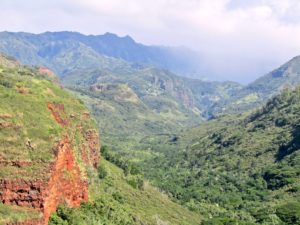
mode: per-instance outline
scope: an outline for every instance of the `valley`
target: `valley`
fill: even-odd
[[[88,194],[71,191],[82,198],[75,207],[62,197],[49,213],[42,210],[27,213],[32,209],[0,205],[0,215],[6,214],[3,224],[28,217],[50,220],[49,224],[181,224],[203,225],[211,224],[300,224],[300,150],[299,136],[300,116],[300,57],[295,57],[285,64],[247,85],[229,81],[223,82],[193,79],[182,75],[195,68],[179,57],[175,49],[137,44],[131,37],[120,37],[109,33],[101,36],[88,36],[72,32],[49,32],[40,34],[0,32],[0,52],[6,55],[0,58],[0,75],[1,99],[0,124],[2,141],[1,156],[10,163],[0,168],[3,179],[19,178],[20,170],[23,179],[41,175],[38,179],[44,179],[46,175],[35,171],[47,171],[47,163],[57,157],[50,149],[62,139],[72,146],[75,161],[80,167],[61,173],[67,177],[82,177],[83,181],[70,179],[77,185],[88,183]],[[29,166],[17,166],[12,162],[16,161],[30,161]],[[14,210],[21,210],[19,219],[12,217]],[[99,130],[101,138],[101,152],[97,140]],[[91,156],[82,149],[90,148]],[[87,141],[93,137],[94,147]],[[178,61],[185,64],[178,68]],[[91,126],[84,132],[79,130]],[[65,183],[69,178],[62,178]],[[24,142],[28,143],[24,150]],[[87,132],[92,129],[94,134]],[[72,140],[63,139],[67,136]]]

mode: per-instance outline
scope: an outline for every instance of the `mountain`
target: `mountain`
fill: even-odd
[[[188,127],[196,126],[201,123],[207,118],[211,117],[210,111],[217,102],[224,101],[232,96],[241,86],[232,82],[210,82],[195,80],[179,77],[168,71],[150,67],[140,67],[132,66],[122,70],[101,70],[75,71],[71,74],[62,78],[63,85],[70,90],[88,106],[97,121],[101,131],[103,143],[109,146],[116,151],[130,159],[135,158],[138,153],[140,161],[152,154],[150,150],[153,147],[144,143],[143,140],[161,135],[170,135]]]
[[[107,33],[103,35],[85,35],[75,32],[48,32],[40,34],[0,32],[0,52],[7,54],[15,57],[24,63],[34,65],[42,65],[47,66],[52,69],[61,76],[62,76],[75,65],[67,63],[77,63],[76,67],[83,69],[92,65],[100,67],[106,59],[109,63],[110,58],[120,59],[120,62],[125,61],[147,65],[151,65],[159,68],[166,69],[184,75],[193,75],[199,71],[198,56],[195,52],[184,48],[176,48],[153,46],[148,46],[137,43],[129,36],[121,37],[111,33]],[[84,63],[80,60],[84,59]]]
[[[107,33],[103,35],[85,35],[75,32],[64,32],[48,32],[39,34],[4,32],[0,32],[0,52],[10,55],[18,59],[23,63],[30,65],[37,65],[47,67],[55,72],[66,81],[70,80],[75,77],[77,81],[81,79],[85,80],[92,76],[96,76],[100,74],[111,73],[121,76],[125,73],[127,78],[132,74],[144,73],[144,70],[157,68],[155,73],[160,74],[166,73],[164,69],[170,70],[169,77],[172,72],[180,74],[191,74],[196,70],[193,66],[193,60],[197,56],[192,52],[187,50],[154,46],[148,46],[137,43],[129,36],[123,37],[119,37],[115,34]],[[292,87],[299,84],[299,57],[294,58],[279,68],[245,86],[232,82],[207,82],[199,80],[182,78],[185,88],[189,94],[189,101],[193,101],[193,108],[196,107],[205,119],[228,112],[242,112],[262,105],[271,97],[280,92],[283,88]],[[125,78],[121,81],[118,77],[118,81],[124,82]]]
[[[235,82],[209,82],[193,79],[181,78],[175,75],[171,72],[160,68],[167,68],[174,71],[171,67],[178,67],[191,68],[185,63],[190,57],[194,57],[192,52],[173,54],[176,50],[163,47],[147,46],[135,43],[130,37],[121,38],[113,34],[108,33],[104,35],[93,36],[93,35],[86,36],[75,32],[48,32],[40,34],[0,32],[0,52],[13,56],[23,63],[30,65],[37,65],[47,67],[63,78],[65,84],[69,86],[74,86],[73,78],[77,83],[88,82],[91,84],[93,80],[101,75],[105,74],[106,80],[102,79],[100,82],[124,84],[130,81],[129,87],[136,92],[153,84],[160,90],[160,97],[167,91],[180,105],[184,105],[185,111],[193,112],[205,118],[211,117],[213,108],[229,98],[243,87]],[[161,103],[157,102],[152,104],[153,93],[149,97],[143,90],[144,99],[156,107],[160,107]],[[144,78],[146,73],[153,74],[152,78],[148,75]],[[162,66],[165,64],[172,64],[172,66]],[[159,87],[159,85],[168,85],[165,87]],[[164,88],[169,89],[161,91]]]
[[[30,67],[21,65],[17,60],[4,56],[0,56],[0,184],[0,224],[24,225],[53,224],[90,224],[179,224],[190,225],[200,223],[201,217],[176,203],[172,202],[169,198],[143,179],[142,175],[135,166],[103,150],[103,158],[99,163],[99,156],[100,150],[98,129],[88,110],[81,101],[75,98],[65,89],[61,87],[55,74],[46,68]],[[113,161],[115,165],[106,160]]]
[[[281,92],[282,90],[292,88],[300,84],[300,55],[292,59],[277,69],[259,78],[245,87],[235,94],[235,96],[228,101],[224,103],[223,111],[235,111],[235,112],[248,110],[255,107],[260,106],[273,96]]]
[[[229,115],[212,120],[193,128],[177,134],[175,138],[163,137],[160,145],[156,145],[156,156],[143,163],[145,175],[154,182],[154,184],[167,191],[176,199],[180,201],[192,210],[197,211],[207,219],[201,223],[206,224],[300,224],[300,209],[300,180],[299,176],[300,166],[300,87],[293,90],[286,90],[271,99],[260,109],[255,112],[237,115]]]

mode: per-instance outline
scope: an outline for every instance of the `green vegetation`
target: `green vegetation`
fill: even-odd
[[[61,75],[64,85],[71,91],[70,95],[53,83],[53,79],[39,73],[35,69],[21,66],[17,63],[4,57],[0,57],[0,97],[1,101],[0,116],[0,148],[7,159],[40,160],[40,164],[26,167],[26,171],[19,173],[17,168],[9,165],[0,168],[0,177],[12,178],[37,176],[36,172],[54,158],[50,148],[65,131],[54,122],[52,117],[45,110],[45,102],[63,103],[72,110],[66,112],[66,116],[73,115],[77,118],[85,109],[83,103],[91,110],[102,135],[102,155],[103,161],[97,172],[83,167],[89,175],[91,185],[90,202],[83,204],[79,209],[71,209],[61,206],[51,219],[51,224],[270,224],[299,224],[300,180],[300,88],[293,89],[300,81],[300,57],[296,57],[286,64],[245,87],[232,82],[208,82],[183,78],[166,71],[149,66],[132,63],[100,54],[97,46],[76,41],[77,34],[73,34],[63,42],[56,40],[60,34],[52,35],[54,45],[43,47],[48,40],[45,33],[43,44],[31,42],[32,35],[20,34],[21,42],[9,33],[2,33],[2,39],[8,39],[21,50],[16,53],[14,49],[0,41],[0,46],[3,51],[17,55],[28,64],[44,64]],[[74,124],[71,129],[75,146],[84,141]],[[159,191],[146,182],[145,178],[161,190]],[[75,101],[71,94],[81,99]],[[76,159],[80,161],[79,152]],[[253,110],[261,106],[260,110]]]
[[[162,190],[168,193],[171,198],[204,217],[203,224],[271,224],[290,223],[277,213],[277,208],[295,199],[299,199],[299,158],[297,154],[299,147],[299,120],[299,89],[292,91],[286,90],[280,95],[273,98],[262,109],[252,113],[222,116],[193,128],[186,128],[201,122],[194,117],[187,116],[185,122],[179,122],[182,117],[175,114],[176,108],[166,102],[158,104],[169,92],[164,93],[160,86],[150,89],[143,89],[147,75],[139,74],[140,78],[133,75],[120,78],[115,74],[108,73],[97,76],[96,81],[88,78],[71,77],[66,79],[74,82],[73,92],[87,104],[95,116],[103,135],[103,143],[111,148],[115,154],[111,160],[121,167],[130,162],[142,170],[145,177]],[[98,84],[101,90],[103,84],[107,84],[108,79],[116,83],[128,81],[128,86],[132,85],[137,100],[134,104],[130,102],[122,103],[118,89],[112,88],[108,91],[100,92],[93,88]],[[248,105],[242,111],[257,105],[257,99],[261,99],[260,95],[252,93],[239,102]],[[158,123],[149,123],[153,117]],[[164,117],[165,109],[171,111]],[[153,102],[149,104],[150,95]],[[146,117],[148,123],[143,122]],[[230,99],[230,94],[225,98]],[[148,115],[144,117],[139,115]]]
[[[298,224],[300,213],[299,206],[294,202],[300,200],[299,186],[300,182],[300,147],[299,143],[300,109],[300,87],[294,90],[284,92],[280,95],[273,98],[261,109],[253,113],[245,115],[222,117],[208,122],[198,127],[189,130],[178,135],[178,140],[175,146],[169,143],[170,147],[160,148],[158,156],[142,163],[145,174],[155,185],[169,192],[171,196],[193,210],[198,212],[206,218],[207,222],[202,224],[229,224],[234,223],[245,224]]]
[[[22,32],[0,32],[0,51],[8,55],[14,56],[24,63],[31,65],[44,65],[50,68],[61,76],[65,75],[74,69],[80,69],[83,71],[87,69],[111,68],[115,67],[121,69],[127,68],[121,63],[125,60],[135,65],[135,67],[142,67],[142,65],[151,65],[159,68],[163,68],[181,74],[186,75],[191,73],[196,74],[199,68],[198,60],[194,60],[199,57],[196,53],[185,48],[177,47],[148,46],[135,42],[130,36],[120,37],[115,34],[110,33],[106,33],[102,35],[85,35],[75,32],[61,31],[63,32],[47,32],[40,34],[34,34]]]
[[[61,206],[51,218],[49,225],[59,224],[82,225],[104,224],[108,225],[119,224],[125,225],[130,224],[168,224],[189,225],[200,224],[200,216],[173,202],[165,195],[152,186],[147,182],[143,183],[143,188],[135,188],[128,184],[128,176],[134,175],[126,175],[124,171],[102,158],[102,168],[105,168],[107,175],[103,178],[99,179],[97,174],[91,175],[90,197],[90,201],[84,204],[79,208],[75,209],[71,209]]]
[[[1,203],[0,206],[0,224],[3,225],[9,223],[14,223],[21,222],[25,220],[33,219],[37,219],[41,217],[42,216],[40,213],[33,211],[28,210],[21,207],[15,206],[11,206],[5,205]]]
[[[265,75],[259,78],[237,92],[231,98],[226,100],[217,106],[215,112],[220,113],[225,113],[240,112],[250,110],[256,107],[261,106],[267,102],[270,98],[278,94],[282,91],[286,89],[291,89],[296,86],[300,84],[300,56],[295,57],[288,62],[284,64],[280,67]]]
[[[6,160],[18,160],[38,162],[25,167],[26,171],[20,172],[19,168],[9,165],[0,167],[0,176],[6,178],[29,178],[41,176],[42,179],[45,173],[36,173],[36,171],[48,165],[48,163],[54,159],[54,155],[52,149],[55,143],[61,139],[64,134],[69,133],[75,136],[70,138],[74,143],[74,150],[77,151],[78,142],[83,138],[81,133],[75,128],[79,124],[84,127],[94,127],[93,121],[80,119],[71,122],[69,127],[64,129],[54,120],[53,116],[47,106],[48,103],[61,103],[65,106],[62,113],[63,119],[71,121],[70,114],[74,117],[79,118],[86,110],[85,106],[56,84],[52,77],[39,73],[37,69],[20,65],[16,62],[1,55],[0,74],[0,97],[1,101],[0,114],[0,148],[1,156]],[[83,161],[78,156],[77,161]]]
[[[79,125],[83,129],[95,129],[95,121],[83,118],[87,110],[83,103],[76,99],[56,83],[56,78],[40,72],[37,68],[23,66],[14,60],[5,56],[0,56],[0,154],[1,161],[0,172],[0,178],[4,184],[6,181],[15,180],[18,184],[18,179],[29,181],[47,182],[51,174],[49,168],[49,164],[53,162],[55,158],[54,148],[67,134],[71,142],[74,156],[80,168],[84,180],[88,172],[91,166],[83,162],[80,147],[87,142],[82,131],[78,127]],[[5,214],[5,217],[0,216],[5,221],[16,221],[38,214],[33,211],[11,207],[1,205],[0,213]],[[68,123],[68,126],[62,127],[55,119],[48,107],[49,103],[57,105],[60,111],[59,116],[64,123]]]

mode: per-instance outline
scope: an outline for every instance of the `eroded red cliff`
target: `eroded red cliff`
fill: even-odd
[[[89,166],[97,168],[99,161],[99,136],[96,130],[91,127],[87,129],[85,126],[78,124],[73,132],[81,132],[82,142],[80,146],[76,146],[79,150],[76,155],[74,149],[75,147],[72,141],[73,135],[68,128],[74,125],[72,119],[78,123],[78,119],[71,115],[65,112],[64,104],[50,103],[46,106],[52,115],[54,120],[66,131],[58,143],[53,143],[53,148],[54,160],[48,163],[43,162],[45,165],[43,171],[39,171],[48,175],[43,179],[30,179],[26,178],[10,179],[0,179],[0,201],[5,204],[16,205],[39,211],[44,215],[39,219],[25,221],[17,224],[28,225],[47,224],[52,213],[56,211],[58,205],[64,203],[71,207],[79,207],[82,202],[88,201],[88,183],[87,176],[81,167]],[[24,168],[41,162],[9,160],[1,159],[0,164],[12,167]],[[79,119],[90,120],[84,112]]]

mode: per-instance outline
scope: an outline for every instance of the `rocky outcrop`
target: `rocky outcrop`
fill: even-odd
[[[88,129],[90,130],[84,131],[84,136],[88,144],[89,150],[89,159],[91,160],[87,162],[93,165],[93,167],[97,168],[98,167],[99,159],[100,156],[98,155],[100,154],[99,149],[99,138],[96,130],[92,129]]]
[[[44,74],[51,78],[52,79],[56,79],[56,74],[55,76],[54,72],[49,69],[45,67],[42,67],[38,68],[39,73]]]
[[[56,211],[57,206],[61,203],[65,203],[71,207],[76,207],[80,206],[80,203],[88,200],[88,182],[82,179],[81,174],[79,167],[75,162],[72,148],[68,137],[65,137],[62,141],[61,140],[56,148],[57,152],[56,160],[51,169],[51,177],[47,185],[46,191],[43,204],[43,208],[45,223],[47,224],[49,218],[51,214]]]
[[[57,103],[48,103],[47,105],[49,110],[50,110],[54,118],[57,122],[59,124],[63,127],[69,125],[69,121],[65,112],[65,109],[63,104]]]
[[[158,88],[162,91],[170,94],[175,98],[181,102],[184,106],[188,108],[192,108],[195,107],[195,104],[193,96],[191,92],[180,83],[173,79],[166,78],[162,78],[159,76],[154,75],[153,78],[152,83],[154,87]]]
[[[43,207],[43,198],[44,194],[46,191],[46,186],[47,186],[45,182],[38,180],[26,180],[22,179],[8,180],[1,179],[0,182],[0,199],[2,203],[7,204],[14,204],[19,206],[37,209],[42,209]]]

